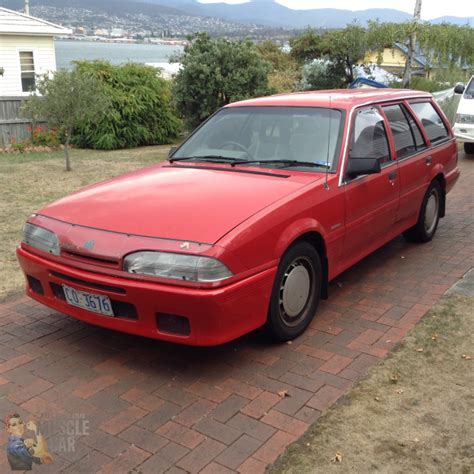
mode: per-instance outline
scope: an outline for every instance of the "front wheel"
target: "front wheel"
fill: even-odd
[[[319,254],[311,244],[302,241],[295,244],[285,253],[280,262],[273,287],[266,327],[267,332],[275,339],[279,341],[286,341],[296,338],[307,328],[314,316],[320,299],[322,280],[322,269]]]
[[[474,143],[470,143],[466,142],[464,144],[464,150],[466,154],[474,154]]]
[[[439,220],[442,195],[442,190],[438,181],[433,181],[428,189],[424,197],[417,224],[403,233],[404,237],[409,241],[422,243],[431,241],[434,236],[438,226]]]

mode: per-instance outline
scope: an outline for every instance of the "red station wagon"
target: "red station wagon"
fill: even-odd
[[[328,297],[328,281],[401,233],[410,241],[426,242],[432,239],[445,212],[446,196],[459,177],[456,143],[446,117],[429,94],[410,90],[363,89],[323,91],[266,97],[232,104],[218,111],[169,156],[168,161],[87,188],[47,206],[28,219],[17,255],[26,277],[28,295],[55,310],[93,324],[138,335],[192,345],[215,345],[227,342],[264,325],[277,340],[289,340],[301,334],[313,319],[320,299]]]

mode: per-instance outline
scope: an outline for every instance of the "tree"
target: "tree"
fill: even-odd
[[[368,40],[368,34],[366,29],[356,24],[350,24],[343,29],[324,32],[320,36],[313,30],[308,30],[301,36],[295,39],[291,42],[292,50],[292,55],[302,62],[306,62],[318,59],[330,63],[331,74],[327,77],[332,77],[336,80],[334,87],[339,86],[340,81],[337,76],[339,74],[345,85],[350,84],[354,79],[354,68],[358,65],[363,65],[365,56],[371,47]]]
[[[316,59],[320,59],[322,52],[322,45],[321,47],[322,37],[313,29],[309,28],[303,34],[291,39],[290,41],[291,51],[291,56],[301,63],[304,63]]]
[[[58,129],[64,148],[66,171],[71,171],[70,154],[69,155],[71,141],[80,123],[86,120],[93,120],[105,112],[109,104],[103,93],[97,80],[80,74],[76,71],[61,70],[56,72],[51,76],[47,75],[40,77],[37,84],[37,93],[33,94],[26,102],[23,108],[23,114],[37,121],[39,118],[46,119],[49,125]]]
[[[293,92],[297,87],[297,85],[301,78],[301,67],[297,60],[289,53],[282,50],[283,49],[271,40],[267,40],[262,43],[257,45],[257,49],[262,58],[272,65],[272,69],[268,77],[269,87],[276,92],[281,93]]]
[[[182,67],[175,80],[174,95],[178,109],[185,119],[188,126],[192,128],[198,125],[221,107],[231,102],[257,96],[266,95],[271,92],[268,83],[268,76],[272,66],[261,57],[255,45],[251,41],[237,42],[221,39],[211,39],[208,34],[201,33],[189,38],[190,42],[185,48],[183,54],[179,59]]]
[[[109,110],[94,119],[87,118],[79,123],[75,141],[79,146],[100,149],[110,149],[127,148],[146,145],[164,144],[172,142],[178,135],[181,128],[181,124],[173,105],[172,100],[171,86],[169,82],[161,77],[155,68],[137,63],[129,63],[121,65],[113,65],[106,61],[77,61],[76,66],[77,71],[82,75],[98,81],[103,92],[110,104]]]
[[[340,64],[335,64],[328,61],[320,60],[315,60],[304,65],[303,68],[302,80],[300,84],[300,89],[305,90],[317,90],[339,88],[343,88],[345,84],[344,77],[344,71]]]

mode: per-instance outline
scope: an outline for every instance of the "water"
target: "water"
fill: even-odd
[[[85,59],[87,60],[104,59],[109,61],[114,64],[120,64],[129,62],[148,63],[168,63],[170,56],[182,52],[183,47],[175,45],[134,44],[114,43],[104,43],[84,41],[55,41],[57,69],[70,69],[72,66],[72,61]]]

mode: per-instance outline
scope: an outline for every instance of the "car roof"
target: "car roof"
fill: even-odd
[[[406,89],[372,88],[360,88],[358,89],[339,89],[301,92],[297,93],[276,95],[246,100],[230,104],[226,107],[261,106],[276,106],[325,107],[349,109],[359,105],[375,102],[423,97],[424,98],[432,98],[431,94],[425,92]]]

